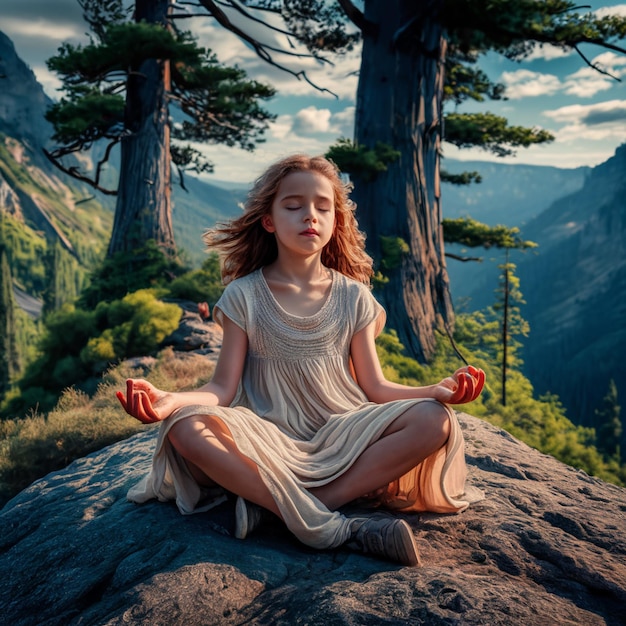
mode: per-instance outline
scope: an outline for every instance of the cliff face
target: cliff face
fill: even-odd
[[[0,32],[0,129],[11,136],[23,138],[29,142],[34,148],[44,144],[52,134],[52,126],[44,119],[44,113],[50,102],[31,69],[18,57],[12,42],[4,33]]]
[[[188,517],[181,516],[173,504],[153,502],[140,506],[125,501],[126,490],[147,471],[155,439],[154,428],[96,453],[38,481],[7,504],[0,514],[0,555],[2,620],[11,626],[130,624],[156,625],[315,624],[376,625],[436,624],[622,625],[626,603],[626,491],[590,477],[532,449],[498,429],[465,413],[459,416],[466,436],[470,482],[486,492],[486,499],[459,515],[408,515],[422,553],[422,568],[403,568],[346,550],[316,551],[298,543],[278,522],[267,525],[243,542],[232,537],[233,500],[211,511]]]

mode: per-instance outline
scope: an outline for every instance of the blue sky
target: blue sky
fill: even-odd
[[[552,144],[519,150],[515,156],[500,161],[564,167],[592,166],[607,160],[626,139],[626,56],[589,46],[582,49],[585,56],[621,78],[620,82],[594,71],[574,52],[565,56],[550,46],[538,49],[524,63],[513,63],[496,54],[485,57],[480,64],[491,78],[506,85],[509,100],[464,106],[463,110],[489,111],[506,116],[512,124],[545,128],[557,136]],[[307,75],[319,86],[333,91],[335,95],[320,92],[307,83],[268,65],[238,39],[207,19],[194,18],[186,23],[199,37],[200,45],[212,48],[222,62],[243,67],[253,79],[274,84],[279,93],[266,107],[279,116],[266,135],[267,140],[253,153],[217,146],[201,147],[215,165],[214,180],[249,183],[272,161],[291,152],[323,153],[339,136],[352,136],[359,56],[357,51],[332,65],[323,65],[311,59],[295,60],[275,55],[276,60],[295,69],[306,68]],[[63,41],[86,42],[86,29],[77,0],[2,0],[0,7],[0,29],[13,40],[18,54],[31,67],[48,94],[55,99],[59,95],[57,78],[48,72],[45,63]],[[488,153],[478,150],[460,150],[444,143],[444,156],[466,160],[496,160]],[[626,2],[587,2],[593,11],[617,13],[626,17]],[[280,36],[256,25],[256,35],[266,41],[284,46]]]

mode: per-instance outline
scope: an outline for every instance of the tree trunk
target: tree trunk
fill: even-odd
[[[131,69],[127,84],[125,119],[125,127],[129,134],[121,141],[121,161],[119,185],[113,230],[108,250],[109,257],[117,252],[130,251],[144,245],[151,238],[168,254],[173,254],[175,250],[171,212],[170,164],[170,133],[168,119],[169,64],[167,60],[150,59]],[[170,0],[138,0],[135,4],[135,20],[167,25]]]
[[[435,18],[442,2],[416,2],[412,0],[365,0],[365,19],[376,25],[373,30],[364,32],[362,58],[357,96],[355,131],[355,143],[371,148],[379,141],[400,152],[400,157],[370,181],[354,175],[355,189],[353,193],[360,226],[367,234],[368,250],[388,282],[376,288],[376,295],[388,312],[388,327],[395,329],[408,352],[421,362],[427,362],[434,352],[437,328],[447,327],[451,332],[454,319],[444,255],[439,184],[439,154],[446,41],[442,27]],[[409,247],[397,263],[384,262],[381,237],[401,238]]]

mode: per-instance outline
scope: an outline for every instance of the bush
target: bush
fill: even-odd
[[[92,309],[102,302],[109,302],[123,298],[128,294],[142,289],[164,287],[170,283],[175,277],[186,271],[178,259],[167,257],[152,239],[142,247],[128,252],[121,252],[105,259],[99,268],[91,275],[90,284],[82,291],[77,304],[84,309]]]
[[[51,313],[45,323],[45,331],[40,344],[40,356],[31,363],[18,383],[22,397],[9,400],[1,413],[5,416],[17,414],[35,406],[42,412],[49,410],[62,390],[73,385],[83,389],[88,389],[94,376],[100,376],[111,364],[128,357],[155,354],[161,342],[177,328],[182,312],[178,305],[165,303],[157,299],[155,290],[142,290],[126,295],[122,300],[100,303],[94,311],[85,311],[66,304],[61,310]],[[27,399],[35,397],[34,389],[43,392],[34,404],[29,404]]]
[[[221,275],[218,256],[215,253],[211,253],[200,269],[189,272],[179,277],[172,281],[168,288],[169,293],[172,298],[183,300],[190,300],[194,302],[207,302],[211,309],[218,300],[224,289],[221,279]]]

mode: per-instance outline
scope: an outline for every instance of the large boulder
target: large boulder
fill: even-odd
[[[154,427],[98,452],[38,481],[10,501],[0,513],[0,622],[11,626],[96,625],[223,625],[258,624],[345,625],[404,624],[575,625],[624,624],[626,601],[626,491],[571,468],[523,444],[504,431],[462,412],[459,417],[466,436],[470,483],[484,490],[487,497],[460,515],[419,514],[405,516],[414,529],[422,555],[422,568],[403,567],[346,550],[317,551],[300,544],[278,522],[266,525],[245,541],[233,538],[233,499],[208,512],[182,517],[173,503],[132,504],[125,499],[127,489],[148,471],[155,440]]]

